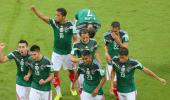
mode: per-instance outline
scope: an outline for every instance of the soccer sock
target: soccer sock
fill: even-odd
[[[117,100],[119,100],[118,95],[117,87],[113,87],[113,92],[116,99]]]
[[[56,90],[57,95],[58,94],[61,93],[60,88],[60,84],[61,82],[59,76],[56,76],[53,84]]]
[[[71,82],[73,82],[75,75],[74,70],[73,72],[69,72],[69,78]]]

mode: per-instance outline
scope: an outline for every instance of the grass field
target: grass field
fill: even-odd
[[[21,2],[18,2],[15,0],[1,0],[0,7],[0,41],[7,43],[7,47],[6,47],[4,52],[7,53],[16,48],[18,40],[22,39],[26,39],[31,44],[37,44],[41,46],[43,54],[49,56],[50,58],[52,50],[53,42],[53,32],[51,27],[45,23],[39,20],[30,10],[30,6],[33,4],[37,6],[43,12],[51,17],[55,17],[55,11],[57,7],[65,7],[68,11],[68,19],[73,20],[76,11],[82,8],[89,8],[93,9],[96,13],[102,24],[102,27],[98,33],[96,37],[99,45],[99,50],[103,65],[107,65],[104,59],[104,52],[103,33],[108,30],[111,22],[117,20],[121,22],[122,28],[128,31],[130,39],[129,45],[130,49],[130,55],[135,58],[136,58],[159,75],[167,80],[168,84],[170,81],[170,41],[169,43],[170,37],[170,13],[168,13],[170,9],[170,4],[169,0],[17,0]],[[138,100],[169,100],[170,89],[170,85],[163,86],[157,81],[147,76],[138,70],[135,75],[138,91]],[[14,61],[4,64],[0,65],[0,100],[15,100],[15,82],[16,66]],[[78,100],[78,97],[72,97],[69,91],[69,83],[67,75],[63,70],[60,74],[62,78],[62,86],[63,100]],[[114,100],[113,96],[109,94],[109,81],[103,86],[106,100]]]

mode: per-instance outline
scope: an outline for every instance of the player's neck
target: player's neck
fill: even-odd
[[[37,59],[37,61],[40,61],[43,57],[41,53],[40,55]]]

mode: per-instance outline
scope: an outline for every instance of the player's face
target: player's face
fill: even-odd
[[[36,61],[37,61],[40,55],[40,53],[36,51],[31,51],[31,58]]]
[[[111,32],[114,33],[118,34],[120,30],[119,27],[111,27]]]
[[[128,60],[128,56],[124,55],[120,55],[119,58],[120,62],[123,63],[127,62]]]
[[[61,12],[56,11],[56,18],[57,22],[62,22],[65,18],[61,13]]]
[[[89,55],[87,56],[82,56],[82,59],[85,64],[91,64],[92,60],[91,61],[91,56]]]
[[[26,56],[28,52],[28,46],[24,43],[19,43],[18,46],[18,50],[22,56]]]
[[[81,41],[86,44],[89,42],[89,35],[87,34],[81,34]]]

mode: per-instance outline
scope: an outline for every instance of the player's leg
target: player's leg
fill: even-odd
[[[29,100],[41,100],[40,92],[38,90],[31,88],[29,98]]]
[[[93,96],[93,100],[105,100],[104,95],[98,95],[94,97]]]
[[[83,88],[84,76],[83,74],[80,74],[78,80],[78,84],[79,96],[82,92]]]
[[[117,84],[116,85],[117,81],[116,83],[117,79],[116,75],[115,74],[114,83],[113,82],[114,86],[112,87],[110,87],[110,93],[112,94],[113,93],[116,99],[117,100],[119,100],[118,97]],[[106,69],[106,76],[107,80],[110,80],[111,76],[112,66],[113,65],[107,64]]]
[[[83,100],[92,100],[92,95],[84,91],[83,90],[80,96],[80,99]]]
[[[136,91],[132,91],[134,92],[127,93],[127,100],[136,100]]]
[[[61,91],[60,88],[61,81],[59,76],[59,72],[61,68],[62,64],[62,55],[60,55],[56,53],[53,52],[52,55],[51,62],[52,60],[54,71],[55,71],[54,76],[53,84],[56,91],[56,95],[55,100],[57,100],[62,97]]]
[[[64,69],[67,69],[69,73],[69,79],[71,83],[70,84],[70,89],[71,93],[73,96],[77,95],[77,94],[76,90],[73,90],[71,89],[73,81],[75,76],[75,71],[74,70],[75,66],[74,68],[72,61],[71,63],[71,59],[70,54],[66,55],[63,55],[63,61],[64,61],[63,65]]]
[[[26,87],[22,86],[16,84],[16,90],[17,100],[29,100],[28,97],[29,99],[30,87]]]
[[[118,94],[119,100],[127,100],[126,97],[126,93],[122,93],[118,92]]]
[[[52,91],[44,91],[46,92],[43,91],[41,96],[41,100],[52,100]]]

